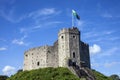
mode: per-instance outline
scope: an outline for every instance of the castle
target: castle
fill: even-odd
[[[44,46],[33,48],[27,51],[25,51],[24,56],[24,63],[23,70],[29,70],[41,68],[50,67],[64,67],[77,66],[81,68],[82,67],[86,67],[90,69],[91,68],[90,65],[89,47],[89,45],[81,41],[80,34],[80,32],[77,27],[73,27],[71,28],[65,28],[59,31],[58,36],[58,40],[55,41],[57,42],[54,42],[53,46]]]

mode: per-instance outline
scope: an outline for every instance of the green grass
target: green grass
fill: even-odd
[[[81,80],[78,78],[70,72],[67,68],[63,68],[59,67],[60,68],[47,68],[39,69],[35,70],[27,71],[20,72],[14,75],[7,79],[8,80]]]
[[[84,78],[79,79],[78,77],[71,73],[71,71],[70,71],[66,68],[61,67],[57,68],[53,68],[49,67],[51,68],[45,68],[28,71],[25,71],[19,72],[7,79],[8,80],[87,80]],[[93,72],[96,78],[96,80],[112,80],[112,79],[106,76],[105,76],[99,72],[98,72],[94,70],[93,71]]]
[[[97,80],[113,80],[111,78],[106,76],[99,72],[94,70],[92,70],[94,75],[95,75],[96,79]]]

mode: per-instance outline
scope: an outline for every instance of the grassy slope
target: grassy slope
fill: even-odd
[[[78,78],[70,72],[67,68],[63,68],[59,67],[60,68],[46,68],[34,70],[28,71],[20,72],[14,75],[7,79],[8,80],[81,80]],[[112,80],[102,74],[98,72],[94,71],[93,71],[97,79],[98,80]]]
[[[28,71],[20,72],[16,74],[13,76],[12,76],[8,79],[6,80],[79,80],[79,78],[78,78],[74,75],[66,68],[42,68],[44,69],[40,69]]]
[[[97,71],[93,70],[92,70],[96,78],[96,80],[112,80],[112,79],[108,77]]]

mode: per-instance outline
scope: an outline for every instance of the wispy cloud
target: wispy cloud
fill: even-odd
[[[90,31],[89,33],[89,31],[83,34],[83,35],[85,39],[93,37],[96,37],[102,34],[96,33],[96,31]]]
[[[16,0],[9,0],[11,1],[7,0],[0,0],[0,3],[3,4],[10,4],[10,5],[14,4]]]
[[[120,15],[116,14],[112,14],[108,12],[106,12],[100,15],[105,18],[119,18],[120,16]]]
[[[119,49],[119,47],[112,47],[112,48],[105,50],[107,51],[101,52],[101,53],[100,57],[105,56],[110,56],[116,53]]]
[[[12,41],[13,44],[24,45],[26,44],[21,40],[15,39]]]
[[[112,18],[113,16],[109,13],[105,13],[100,16],[107,18]]]
[[[5,42],[6,40],[2,38],[0,38],[0,42],[1,41]]]
[[[61,12],[59,11],[58,11],[54,8],[42,8],[44,9],[37,10],[30,13],[29,14],[28,16],[34,18],[35,19],[40,17],[43,16],[45,17],[46,16],[59,14]]]
[[[113,62],[104,62],[100,63],[96,62],[92,62],[91,66],[95,68],[101,67],[105,68],[109,68],[114,67],[120,65],[120,62],[116,61],[111,61]]]
[[[102,34],[105,35],[109,35],[115,32],[116,31],[109,30],[111,31],[107,30],[105,31],[103,31]]]
[[[14,44],[27,46],[28,44],[29,43],[25,43],[24,40],[26,37],[27,39],[27,35],[25,35],[19,39],[13,39],[12,42]]]
[[[6,20],[13,23],[17,23],[21,21],[26,18],[26,15],[18,16],[16,16],[14,8],[11,9],[6,12],[5,10],[0,10],[0,16],[4,18]]]
[[[20,33],[28,34],[29,33],[34,32],[41,29],[42,27],[42,29],[45,28],[51,28],[58,25],[59,24],[64,23],[60,21],[49,21],[51,22],[36,24],[38,25],[34,25],[30,27],[26,28],[20,28]],[[53,27],[50,27],[51,26]]]
[[[0,12],[0,16],[6,20],[13,23],[17,23],[20,22],[25,19],[28,18],[35,19],[33,20],[37,23],[40,23],[41,20],[45,20],[49,18],[53,17],[53,16],[61,13],[62,12],[54,8],[45,8],[30,12],[22,14],[17,14],[14,5],[13,7],[8,10],[9,9],[1,9]]]
[[[5,47],[0,47],[0,51],[3,51],[8,49]]]
[[[119,40],[120,40],[120,37],[115,37],[117,36],[113,37],[111,37],[108,39],[112,41]]]
[[[104,67],[108,68],[118,65],[120,65],[120,62],[110,62],[108,63],[104,63]]]
[[[15,67],[13,67],[8,65],[6,66],[2,69],[3,74],[6,75],[10,76],[11,75],[15,73]]]
[[[87,32],[83,34],[84,36],[84,38],[94,38],[92,37],[96,38],[94,37],[100,37],[105,38],[102,36],[107,36],[112,34],[116,32],[111,30],[102,31],[100,32],[95,29],[96,30],[92,30]]]
[[[98,63],[91,63],[91,66],[94,67],[99,67],[102,66]]]
[[[84,25],[85,26],[84,22],[85,23],[84,21],[80,20],[76,22],[76,26],[77,26],[81,29],[79,30],[83,30]]]
[[[100,52],[101,51],[101,47],[99,45],[95,44],[92,46],[90,46],[89,50],[90,48],[90,54],[96,54]]]
[[[85,32],[84,34],[83,32],[83,37],[84,39],[89,41],[90,42],[94,43],[105,44],[103,43],[107,44],[110,40],[111,41],[119,40],[120,39],[116,34],[115,36],[116,32],[117,31],[111,30],[107,30],[99,31],[95,29],[93,29],[93,30]],[[109,44],[111,44],[110,42]]]

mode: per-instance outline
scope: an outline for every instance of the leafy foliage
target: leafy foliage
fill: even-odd
[[[0,80],[6,80],[8,77],[9,76],[0,75]]]
[[[120,80],[119,76],[115,74],[114,74],[109,77],[113,79],[111,80]]]

